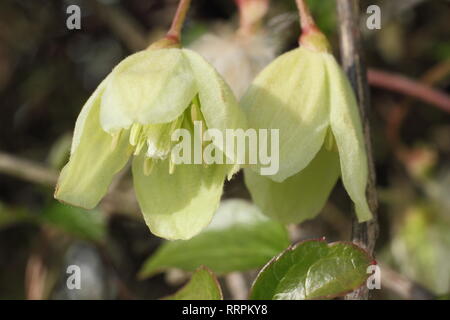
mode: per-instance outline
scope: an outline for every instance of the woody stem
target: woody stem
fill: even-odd
[[[367,222],[359,223],[356,216],[353,217],[352,234],[352,241],[366,250],[369,254],[373,255],[379,229],[377,216],[378,202],[376,187],[376,179],[373,155],[372,150],[370,124],[369,122],[370,100],[366,69],[363,56],[361,34],[359,27],[359,4],[358,0],[340,0],[336,1],[338,13],[340,30],[341,56],[343,66],[349,78],[356,95],[359,104],[361,121],[363,126],[364,137],[368,160],[368,167],[369,173],[366,193],[369,206],[373,215],[373,219]],[[368,288],[364,286],[359,289],[346,296],[346,299],[368,300],[369,295]]]

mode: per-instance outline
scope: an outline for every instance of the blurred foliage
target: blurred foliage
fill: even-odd
[[[106,227],[104,218],[99,211],[88,211],[83,209],[77,208],[52,201],[50,205],[46,206],[41,214],[37,215],[25,209],[12,209],[0,204],[0,228],[5,228],[20,223],[30,223],[46,227],[54,228],[62,232],[78,238],[95,242],[101,242],[105,240],[106,232]]]
[[[220,286],[216,278],[213,273],[204,267],[200,267],[199,269],[195,271],[188,283],[182,288],[174,294],[163,299],[167,300],[222,300],[222,294]]]
[[[45,223],[57,228],[66,233],[83,239],[95,242],[101,242],[105,241],[106,229],[104,218],[99,211],[90,211],[54,202],[46,208],[42,216],[41,220]]]
[[[177,268],[192,272],[200,265],[204,265],[217,274],[222,274],[237,271],[246,271],[262,267],[269,260],[287,247],[290,244],[286,228],[282,225],[263,216],[256,206],[244,200],[230,199],[222,202],[211,223],[206,229],[192,239],[184,241],[166,241],[144,264],[139,274],[143,278],[171,268]]]
[[[450,231],[450,223],[449,219],[443,219],[436,214],[436,210],[419,205],[409,208],[405,213],[404,220],[398,229],[390,245],[391,249],[390,258],[397,268],[404,274],[428,287],[438,294],[444,294],[450,291]]]

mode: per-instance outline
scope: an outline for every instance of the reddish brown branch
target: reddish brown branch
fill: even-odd
[[[368,77],[369,83],[373,86],[383,88],[417,98],[423,101],[431,104],[446,112],[450,113],[450,97],[444,93],[433,88],[425,84],[420,83],[404,76],[375,69],[371,69],[368,73]]]
[[[386,129],[388,140],[398,160],[403,163],[407,159],[408,149],[402,142],[400,136],[400,131],[404,121],[409,112],[411,103],[414,97],[408,95],[400,103],[389,105],[385,107],[385,119],[387,124]],[[420,83],[430,87],[434,86],[446,78],[450,75],[450,60],[446,60],[438,63],[431,68],[419,79]]]

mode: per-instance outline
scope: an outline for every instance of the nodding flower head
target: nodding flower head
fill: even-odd
[[[69,163],[62,170],[54,196],[64,202],[86,208],[94,208],[106,192],[115,174],[123,168],[131,157],[135,192],[145,219],[152,232],[167,239],[188,239],[202,230],[209,222],[220,201],[224,178],[233,174],[239,168],[235,165],[175,164],[170,154],[176,143],[172,141],[172,133],[181,128],[192,131],[194,121],[201,121],[204,127],[221,130],[245,127],[245,117],[230,89],[216,71],[201,56],[190,50],[180,48],[166,41],[150,46],[148,50],[131,55],[117,65],[99,86],[85,104],[76,122]],[[227,157],[229,150],[222,150]],[[234,155],[230,155],[229,159],[235,159]]]
[[[245,170],[245,180],[254,201],[266,214],[287,223],[297,223],[313,217],[322,209],[333,187],[340,175],[347,192],[354,203],[359,220],[364,221],[371,219],[372,215],[367,202],[365,193],[368,176],[368,164],[358,106],[352,89],[348,80],[330,51],[328,43],[324,35],[313,26],[309,28],[308,33],[300,39],[301,46],[277,58],[257,76],[242,100],[242,105],[247,114],[250,127],[279,129],[280,167],[278,173],[272,176],[260,176],[258,166]]]

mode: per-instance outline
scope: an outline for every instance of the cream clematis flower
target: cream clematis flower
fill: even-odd
[[[254,201],[264,213],[285,223],[298,223],[316,216],[325,204],[328,197],[340,175],[344,186],[355,205],[357,216],[361,222],[371,219],[372,215],[367,202],[365,193],[368,176],[368,164],[357,102],[349,82],[339,65],[330,51],[328,43],[323,34],[313,29],[307,36],[302,37],[302,46],[280,56],[262,71],[256,78],[242,99],[241,104],[246,112],[250,128],[260,128],[279,129],[279,145],[280,167],[277,174],[270,176],[259,176],[259,165],[245,170],[245,181]]]
[[[208,225],[220,201],[225,176],[234,174],[238,167],[234,165],[222,165],[182,164],[175,166],[170,153],[175,144],[171,139],[171,135],[178,127],[192,131],[192,123],[196,120],[202,121],[205,127],[221,130],[245,127],[245,117],[228,86],[214,69],[200,56],[191,50],[168,46],[164,42],[127,57],[105,78],[85,104],[76,122],[69,163],[62,170],[55,193],[55,198],[66,203],[89,209],[94,208],[105,194],[115,174],[123,168],[131,157],[135,192],[146,222],[153,234],[169,239],[187,239],[195,235]]]

